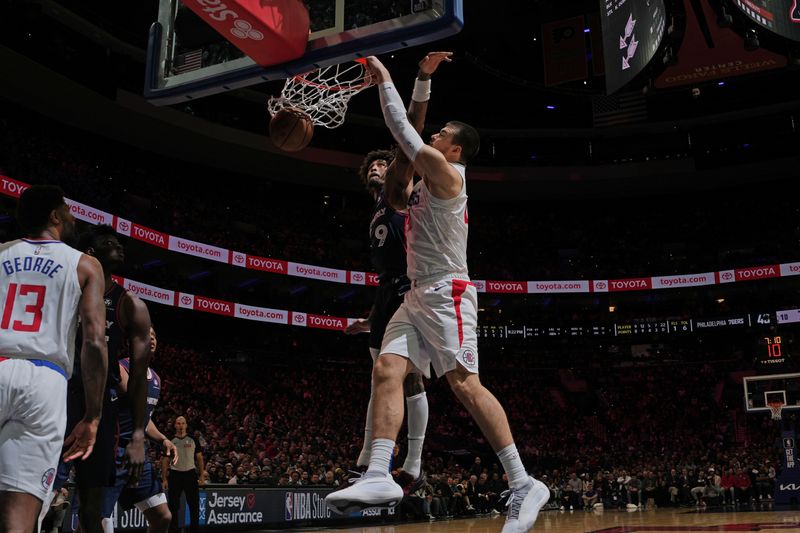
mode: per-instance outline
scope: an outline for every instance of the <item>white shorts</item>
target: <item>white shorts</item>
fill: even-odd
[[[478,373],[477,326],[477,292],[475,286],[461,275],[447,275],[421,284],[413,283],[410,291],[406,293],[404,302],[390,320],[383,338],[380,354],[395,354],[409,359],[422,374],[429,378],[431,364],[438,377],[456,369],[456,362],[472,373]]]
[[[7,491],[28,493],[45,502],[51,490],[63,444],[66,421],[66,402],[67,380],[62,370],[40,365],[41,361],[34,362],[21,359],[5,359],[0,362],[0,491]]]

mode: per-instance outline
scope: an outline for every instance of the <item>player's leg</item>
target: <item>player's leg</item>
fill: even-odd
[[[402,499],[403,491],[393,480],[388,470],[397,435],[402,423],[404,409],[403,394],[403,379],[413,367],[429,369],[429,360],[423,363],[419,360],[425,357],[414,328],[409,319],[406,303],[393,316],[386,330],[381,353],[373,367],[373,411],[372,422],[373,436],[370,462],[367,472],[351,487],[332,493],[326,497],[326,503],[331,510],[340,514],[375,506],[395,506]]]
[[[421,479],[421,462],[423,445],[428,421],[429,412],[427,398],[422,377],[419,373],[413,372],[407,375],[404,381],[403,386],[407,409],[408,443],[408,452],[403,467],[403,471],[415,479]]]
[[[185,474],[187,479],[185,481],[186,502],[189,508],[191,524],[189,528],[190,533],[199,533],[199,487],[197,474],[192,470]]]
[[[512,491],[509,501],[509,510],[503,532],[522,532],[531,528],[540,510],[549,499],[549,491],[545,485],[527,474],[514,442],[505,411],[495,396],[483,386],[478,376],[477,323],[477,293],[474,285],[463,279],[440,280],[421,291],[421,304],[433,320],[417,321],[417,325],[427,344],[437,348],[431,355],[431,361],[438,374],[444,373],[452,390],[472,416],[497,454],[508,477],[509,486]]]
[[[38,516],[42,506],[42,500],[30,494],[18,492],[4,491],[0,491],[0,532],[5,533],[30,533],[34,532]]]
[[[165,533],[169,531],[172,518],[172,515],[167,504],[163,503],[145,510],[144,509],[143,513],[147,520],[149,525],[148,529],[148,533]]]
[[[175,518],[171,522],[169,528],[169,532],[176,533],[178,530],[178,521],[180,501],[180,497],[183,490],[183,482],[182,484],[180,473],[174,470],[169,470],[168,475],[168,505],[170,513]]]
[[[28,361],[10,359],[1,362],[0,381],[0,533],[27,533],[35,531],[43,501],[49,497],[63,441],[66,410],[64,400],[66,393],[66,378],[51,368],[35,365]]]
[[[85,460],[75,462],[76,482],[81,503],[79,518],[84,530],[88,533],[103,533],[103,518],[104,498],[107,489],[112,488],[116,485],[116,452],[118,441],[118,411],[115,391],[106,390],[103,408],[103,414],[98,428],[97,437],[92,454]]]
[[[103,491],[101,510],[103,531],[106,533],[114,533],[114,528],[112,518],[114,511],[118,501],[124,501],[124,494],[132,489],[127,487],[129,477],[126,468],[117,468],[115,482],[113,487],[106,487]],[[121,453],[118,448],[118,455]],[[120,447],[124,444],[120,442]]]
[[[168,505],[166,496],[159,481],[152,463],[148,461],[145,465],[139,482],[136,487],[126,487],[119,499],[120,505],[124,508],[135,507],[144,514],[149,524],[148,533],[165,533],[169,532],[172,515]]]
[[[368,466],[369,464],[371,454],[372,430],[373,404],[374,386],[370,378],[370,398],[368,403],[365,421],[364,438],[361,451],[357,460],[357,466]],[[370,347],[370,353],[372,357],[373,365],[378,356],[379,348]]]
[[[373,367],[379,355],[387,325],[402,303],[403,297],[399,295],[398,290],[394,283],[383,282],[378,286],[373,306],[369,337],[369,346]],[[371,379],[370,399],[367,410],[363,445],[357,462],[357,466],[368,466],[371,455],[371,446],[373,438],[372,423],[373,409],[374,385]]]

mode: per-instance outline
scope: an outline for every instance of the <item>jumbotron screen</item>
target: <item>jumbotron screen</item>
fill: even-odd
[[[600,0],[600,7],[605,65],[606,87],[607,95],[615,92],[629,82],[641,72],[653,57],[663,38],[666,18],[664,0]]]
[[[734,0],[739,9],[749,18],[761,26],[783,37],[796,41],[800,41],[800,0]]]

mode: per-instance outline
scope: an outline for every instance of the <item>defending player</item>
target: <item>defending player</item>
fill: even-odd
[[[103,512],[103,526],[106,533],[114,533],[113,523],[111,519],[115,506],[118,501],[123,509],[134,507],[143,513],[149,524],[148,533],[165,533],[169,530],[171,515],[164,492],[155,472],[154,466],[149,460],[145,464],[142,475],[137,484],[129,485],[129,475],[124,455],[124,447],[131,439],[133,432],[133,419],[127,399],[127,390],[130,362],[129,358],[120,360],[120,386],[119,433],[120,445],[118,449],[116,471],[116,481],[114,487],[107,488],[104,495]],[[151,367],[157,347],[157,339],[155,331],[151,326],[150,333],[149,352],[147,374],[147,400],[144,425],[147,437],[163,445],[166,456],[173,458],[173,465],[177,458],[176,451],[172,442],[158,430],[151,417],[160,397],[161,387],[161,379]]]
[[[90,533],[103,532],[102,517],[103,496],[106,488],[115,485],[120,375],[119,361],[124,347],[130,354],[130,376],[128,386],[129,405],[135,427],[130,442],[124,448],[130,483],[136,483],[144,467],[144,422],[147,387],[146,375],[149,340],[150,319],[147,308],[139,298],[114,282],[112,276],[124,263],[124,251],[113,229],[106,225],[90,226],[81,237],[79,248],[95,258],[102,264],[105,281],[105,334],[108,345],[109,365],[103,412],[94,453],[89,460],[76,464],[76,481],[80,503],[79,519],[84,530]],[[80,417],[84,409],[80,384],[73,376],[69,383],[67,399],[67,428]],[[67,464],[59,468],[57,487],[64,482],[69,470]],[[81,370],[76,364],[76,375]]]
[[[27,237],[0,245],[0,395],[0,532],[27,533],[33,531],[44,500],[48,499],[62,445],[66,448],[64,458],[84,460],[92,456],[99,422],[101,418],[108,360],[105,337],[105,312],[103,302],[103,271],[98,261],[71,248],[62,241],[71,239],[75,233],[75,220],[64,200],[63,191],[57,187],[38,184],[27,189],[21,194],[16,219]],[[64,442],[67,382],[73,370],[75,344],[74,339],[79,315],[81,320],[82,340],[80,357],[85,410]]]
[[[413,179],[413,169],[408,159],[402,152],[396,155],[391,151],[379,150],[368,153],[359,170],[359,174],[375,203],[369,229],[372,264],[379,276],[379,285],[374,303],[368,318],[356,321],[344,331],[348,334],[369,332],[369,345],[373,363],[377,358],[388,321],[402,303],[402,295],[411,287],[406,274],[405,234],[406,210],[396,210],[385,200],[384,189],[387,169],[392,161],[391,171],[407,175],[406,179]],[[421,375],[415,372],[406,376],[403,386],[408,410],[408,453],[403,465],[403,484],[405,493],[414,492],[425,480],[421,467],[422,450],[428,418],[428,404]],[[432,52],[420,61],[414,96],[408,109],[408,119],[418,132],[422,132],[429,96],[430,78],[442,61],[450,61],[451,52]],[[360,467],[369,465],[372,434],[373,401],[371,397],[367,411],[363,446],[357,462]]]
[[[377,83],[385,120],[396,141],[422,178],[417,184],[397,174],[387,174],[386,195],[394,207],[408,206],[407,241],[408,275],[413,285],[387,327],[380,354],[373,369],[373,438],[370,464],[366,474],[350,487],[329,495],[325,501],[337,512],[398,502],[403,495],[386,471],[403,415],[402,381],[409,372],[422,371],[427,375],[432,365],[438,376],[445,375],[453,391],[472,416],[498,455],[508,476],[511,492],[503,533],[524,532],[531,528],[549,495],[547,487],[527,474],[513,440],[505,412],[495,397],[482,385],[478,376],[477,325],[477,297],[475,287],[469,281],[466,254],[468,221],[465,170],[467,162],[479,151],[479,137],[475,128],[460,122],[449,122],[425,144],[408,122],[402,101],[387,70],[377,58],[369,57],[368,62]]]

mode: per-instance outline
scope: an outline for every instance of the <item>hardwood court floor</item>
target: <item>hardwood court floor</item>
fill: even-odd
[[[693,531],[697,532],[754,531],[764,533],[785,533],[790,531],[800,533],[800,511],[715,512],[711,511],[700,512],[688,509],[656,509],[658,510],[628,512],[622,511],[589,512],[579,511],[571,512],[546,511],[541,514],[532,532],[569,533],[667,533]],[[504,516],[479,518],[384,526],[315,530],[315,532],[340,533],[499,533],[504,522]]]

